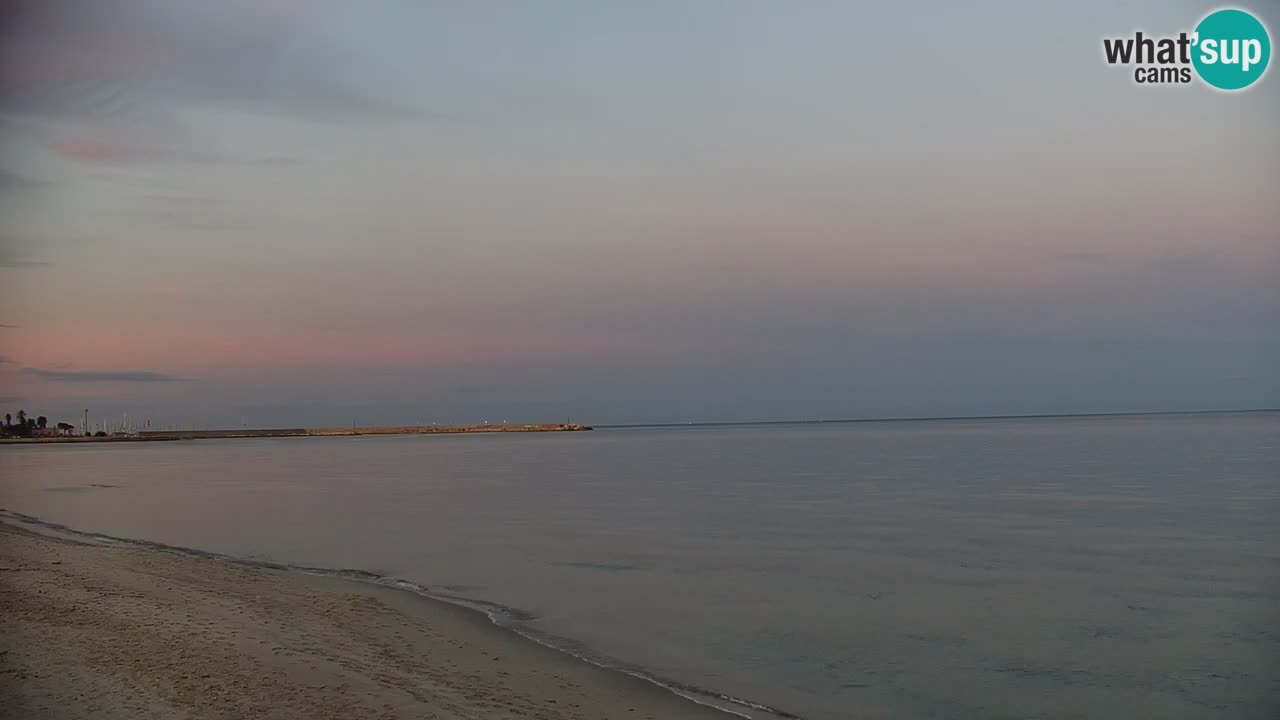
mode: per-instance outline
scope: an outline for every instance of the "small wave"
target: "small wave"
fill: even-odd
[[[637,571],[646,569],[644,566],[620,563],[615,563],[584,561],[569,561],[560,563],[561,566],[592,570],[598,570],[616,572],[620,572]]]
[[[531,628],[527,625],[539,618],[535,614],[493,602],[464,596],[448,591],[457,586],[444,586],[437,589],[411,581],[353,568],[328,568],[258,560],[140,539],[119,537],[83,531],[0,507],[0,522],[42,529],[48,533],[105,545],[126,546],[160,551],[192,557],[217,560],[244,566],[338,578],[401,590],[482,613],[495,625],[512,631],[529,640],[595,666],[623,673],[654,684],[690,701],[750,720],[758,717],[747,712],[785,720],[803,720],[800,716],[760,703],[654,675],[642,668],[595,652],[582,643]]]

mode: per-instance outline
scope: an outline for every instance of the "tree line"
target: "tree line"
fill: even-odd
[[[25,410],[19,409],[16,414],[16,418],[12,413],[5,412],[3,426],[0,426],[0,435],[7,437],[31,437],[48,429],[48,419],[45,415],[32,416]],[[76,428],[73,424],[62,422],[57,422],[54,428],[62,435],[76,435]]]

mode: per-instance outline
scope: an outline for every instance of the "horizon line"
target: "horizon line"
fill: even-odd
[[[1262,413],[1280,412],[1280,408],[1250,408],[1246,409],[1224,409],[1067,413],[1003,414],[997,415],[919,416],[824,419],[716,421],[592,424],[595,429],[620,429],[745,426],[774,425],[841,424],[889,422],[908,422],[980,420],[1050,419],[1059,418],[1135,417],[1148,416]]]

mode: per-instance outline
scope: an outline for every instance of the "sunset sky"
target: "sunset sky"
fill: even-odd
[[[573,420],[603,423],[1280,407],[1280,80],[1274,67],[1257,87],[1231,95],[1196,86],[1141,87],[1102,59],[1102,37],[1187,30],[1216,3],[1134,0],[871,3],[837,2],[327,2],[323,0],[33,0],[5,3],[0,19],[0,392],[4,406],[75,421],[80,411],[195,426]],[[1254,2],[1251,8],[1278,34],[1280,3]]]

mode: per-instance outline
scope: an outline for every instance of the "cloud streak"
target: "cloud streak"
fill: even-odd
[[[11,249],[19,245],[18,239],[11,236],[0,236],[0,268],[18,269],[49,267],[49,262],[30,260],[16,253]],[[12,327],[10,326],[0,326],[1,327]]]
[[[24,374],[55,382],[115,382],[152,383],[181,381],[188,380],[188,378],[158,372],[142,370],[110,371],[88,370],[84,371],[54,370],[28,367],[23,369]]]
[[[355,59],[308,31],[308,23],[334,4],[324,1],[265,4],[241,0],[207,3],[161,2],[157,0],[20,0],[6,4],[0,39],[0,115],[36,120],[47,138],[44,145],[65,158],[88,164],[255,162],[227,156],[193,131],[182,116],[189,109],[232,110],[331,123],[387,123],[422,117],[419,110],[364,91],[351,77],[360,64]]]
[[[36,190],[45,186],[44,182],[35,179],[22,174],[0,170],[0,192],[20,192]]]

